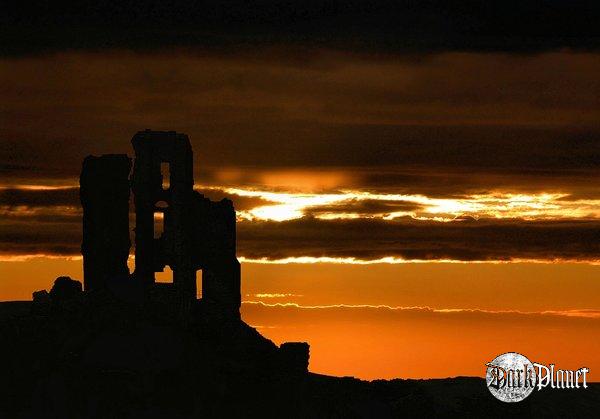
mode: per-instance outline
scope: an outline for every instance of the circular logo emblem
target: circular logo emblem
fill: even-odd
[[[492,361],[487,364],[486,379],[487,387],[494,397],[504,402],[518,402],[526,398],[532,393],[535,386],[535,380],[536,376],[533,364],[524,356],[518,353],[510,352],[498,356]]]

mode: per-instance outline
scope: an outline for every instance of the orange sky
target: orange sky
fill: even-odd
[[[275,265],[244,263],[242,267],[242,318],[276,343],[287,341],[308,341],[311,345],[310,369],[315,372],[337,375],[351,375],[367,379],[402,377],[420,378],[465,375],[484,375],[484,363],[502,352],[517,351],[538,362],[553,363],[565,368],[589,367],[592,379],[600,364],[600,266],[587,264],[517,263],[494,264],[490,263],[434,263],[351,265],[324,263]],[[29,299],[32,290],[49,288],[55,276],[66,274],[81,279],[81,260],[37,258],[22,262],[0,262],[0,300]]]

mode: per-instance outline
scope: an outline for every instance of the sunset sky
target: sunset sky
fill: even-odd
[[[78,178],[83,158],[89,154],[132,153],[130,138],[144,128],[187,133],[194,151],[196,189],[213,199],[232,198],[237,211],[238,256],[242,262],[242,318],[277,343],[300,340],[311,342],[311,371],[371,378],[484,375],[484,364],[503,352],[518,351],[533,360],[571,369],[587,366],[594,382],[600,369],[600,28],[600,8],[592,1],[526,1],[470,2],[468,9],[452,1],[394,2],[381,7],[364,2],[307,2],[301,7],[291,2],[150,2],[148,6],[86,2],[77,11],[59,3],[39,9],[23,3],[0,19],[0,300],[25,300],[63,274],[82,280],[80,252],[82,211],[79,203]]]

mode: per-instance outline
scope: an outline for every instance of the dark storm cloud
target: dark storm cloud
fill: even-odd
[[[393,221],[373,220],[342,220],[327,221],[308,218],[285,222],[243,222],[238,225],[239,253],[247,257],[277,259],[296,256],[331,257],[351,257],[367,260],[390,256],[412,259],[451,259],[467,261],[478,260],[546,259],[597,259],[600,255],[600,224],[597,220],[555,221],[544,221],[530,222],[519,220],[467,220],[444,223],[405,219]]]
[[[569,193],[560,200],[597,199],[599,195],[598,189],[590,181],[600,175],[598,168],[582,169],[530,169],[514,167],[513,169],[500,170],[499,168],[480,168],[476,170],[472,167],[466,166],[462,171],[459,167],[450,168],[423,167],[411,170],[401,168],[383,167],[378,170],[357,171],[356,176],[363,188],[386,192],[392,192],[410,194],[423,194],[433,197],[460,198],[469,195],[483,194],[495,191],[506,191],[528,193],[535,193],[541,191],[561,191]]]
[[[332,127],[307,123],[300,132],[281,125],[263,129],[249,126],[246,132],[241,126],[238,133],[231,127],[225,132],[217,132],[214,127],[190,128],[189,132],[195,151],[197,172],[196,183],[200,188],[204,185],[246,186],[271,189],[264,179],[292,168],[313,176],[343,174],[339,182],[333,183],[329,189],[359,189],[393,193],[422,194],[433,197],[455,197],[497,190],[520,192],[556,191],[572,194],[565,199],[598,199],[600,192],[595,181],[600,175],[600,131],[589,131],[566,128],[527,128],[502,126],[454,127],[383,126],[369,125]],[[22,158],[47,167],[5,175],[3,180],[13,184],[24,183],[52,183],[59,177],[70,183],[76,182],[80,169],[80,162],[87,153],[78,146],[86,147],[85,141],[66,141],[60,153],[56,153],[57,142],[39,142]],[[76,193],[72,191],[54,192],[29,192],[22,198],[39,200],[53,196],[61,202],[68,198],[76,202]],[[131,153],[126,133],[116,151]],[[247,198],[234,197],[241,210],[254,205],[254,199],[246,205]],[[238,168],[236,176],[221,176],[226,167]],[[109,143],[100,150],[98,143],[94,147],[96,154],[113,150]],[[278,185],[284,190],[296,186],[292,181]],[[225,197],[206,191],[213,200]],[[4,191],[0,199],[9,199]],[[247,135],[247,141],[239,141]]]
[[[550,260],[558,259],[581,260],[596,260],[600,258],[600,222],[596,220],[540,221],[479,219],[456,221],[444,223],[404,219],[390,221],[369,219],[324,221],[308,217],[303,219],[281,222],[238,222],[238,255],[250,258],[277,259],[302,256],[352,257],[364,260],[372,260],[390,256],[403,258],[428,260],[449,259],[466,261],[527,259]],[[76,213],[69,215],[50,215],[2,218],[0,222],[0,253],[5,255],[38,254],[77,255],[81,239],[81,215]]]
[[[81,209],[70,209],[66,210],[60,207],[54,208],[50,207],[46,208],[27,208],[29,209],[17,208],[13,211],[0,207],[0,214],[3,220],[5,228],[4,233],[12,230],[16,234],[20,234],[20,230],[32,228],[37,229],[40,225],[46,228],[53,226],[57,228],[57,232],[59,232],[62,224],[68,225],[81,223],[82,213]]]
[[[309,64],[270,62],[239,56],[224,58],[179,53],[136,54],[111,51],[102,53],[67,53],[54,56],[4,59],[0,63],[0,144],[0,164],[3,169],[3,183],[39,183],[39,179],[77,178],[83,158],[88,154],[131,153],[129,140],[135,131],[145,128],[174,129],[189,134],[195,153],[198,184],[209,180],[200,174],[229,167],[262,169],[291,167],[376,168],[369,176],[390,183],[397,181],[377,172],[389,166],[443,175],[459,172],[485,176],[498,173],[543,178],[562,177],[548,184],[565,182],[586,171],[592,176],[600,166],[600,86],[597,75],[600,71],[599,54],[550,54],[517,57],[503,54],[440,54],[418,63],[381,59],[366,60],[348,54],[324,53]]]
[[[51,56],[4,59],[0,61],[0,144],[0,166],[3,170],[3,183],[39,183],[46,179],[77,179],[83,158],[88,154],[131,153],[130,138],[139,128],[174,129],[189,134],[194,149],[198,184],[212,180],[205,174],[233,167],[243,173],[278,168],[361,168],[374,183],[405,185],[400,174],[412,176],[410,170],[438,176],[436,182],[453,189],[453,183],[442,176],[467,173],[473,178],[513,175],[542,184],[541,179],[549,180],[548,185],[565,184],[585,175],[592,179],[600,166],[600,81],[600,55],[557,53],[532,56],[515,56],[504,54],[439,54],[417,63],[391,59],[363,59],[353,55],[325,52],[310,63],[294,64],[266,61],[240,56],[223,57],[190,55],[183,52],[139,54],[112,51],[99,53],[67,53]],[[214,176],[215,183],[224,181],[222,177]]]
[[[0,253],[7,255],[38,254],[55,255],[79,255],[82,234],[81,229],[81,215],[77,214],[62,215],[58,214],[45,214],[37,216],[3,217],[0,221]]]
[[[600,31],[597,23],[600,18],[600,7],[596,1],[588,0],[573,1],[563,0],[544,1],[524,0],[485,1],[443,0],[347,1],[230,1],[154,0],[146,2],[114,1],[49,2],[33,1],[14,2],[0,14],[0,51],[5,54],[18,54],[53,50],[118,48],[149,49],[174,46],[228,49],[244,49],[267,45],[285,45],[303,47],[325,47],[372,53],[458,51],[541,51],[560,48],[595,49],[599,47]]]
[[[0,207],[5,207],[12,208],[20,206],[27,207],[38,207],[67,206],[80,207],[79,192],[79,188],[74,188],[54,189],[34,189],[12,188],[0,189]]]
[[[400,211],[415,211],[424,207],[413,202],[401,201],[369,200],[363,200],[351,199],[337,204],[317,206],[311,207],[306,210],[308,214],[314,216],[326,213],[351,213],[363,216],[367,216],[377,214],[387,214]]]

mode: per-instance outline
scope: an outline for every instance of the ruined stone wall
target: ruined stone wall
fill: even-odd
[[[236,257],[236,221],[235,212],[232,201],[225,199],[218,202],[211,201],[199,193],[195,193],[193,202],[192,213],[193,223],[191,223],[192,228],[193,258],[196,267],[202,270],[202,297],[205,303],[222,309],[231,314],[239,313],[241,300],[240,289],[240,265]]]

